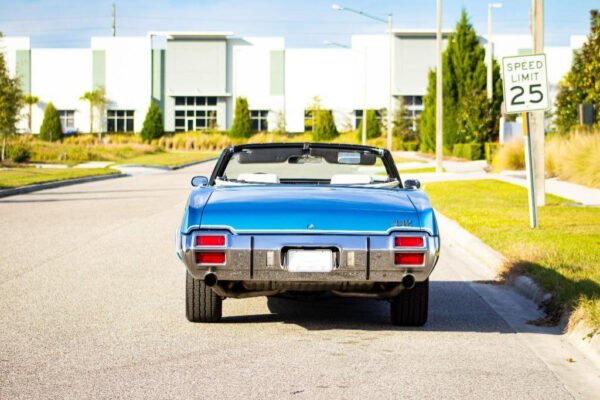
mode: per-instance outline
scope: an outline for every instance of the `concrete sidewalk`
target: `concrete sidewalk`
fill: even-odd
[[[527,187],[526,175],[525,171],[507,171],[500,173],[487,173],[485,169],[487,165],[484,160],[476,161],[445,161],[443,163],[446,172],[440,174],[434,173],[406,174],[402,179],[413,178],[419,179],[423,183],[462,180],[470,180],[495,179],[524,187]],[[571,200],[585,206],[595,206],[600,207],[600,189],[591,188],[581,185],[560,180],[556,178],[545,179],[546,193],[551,194]],[[422,168],[435,166],[435,162],[419,156],[411,152],[399,153],[400,156],[426,162],[421,164]]]
[[[551,178],[545,180],[546,193],[548,193],[575,201],[583,205],[590,206],[600,206],[600,189],[596,189],[581,185],[559,180],[558,178]],[[507,171],[499,174],[494,174],[496,179],[525,187],[527,187],[526,171]]]

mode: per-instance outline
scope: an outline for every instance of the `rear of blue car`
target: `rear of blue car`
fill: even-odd
[[[226,298],[286,295],[321,292],[341,296],[389,300],[391,304],[391,321],[399,325],[422,325],[427,321],[428,297],[428,279],[438,260],[440,244],[434,213],[426,196],[415,188],[392,187],[389,183],[365,185],[324,185],[301,182],[294,184],[228,184],[202,186],[192,191],[177,238],[177,254],[187,267],[187,317],[192,322],[218,322],[221,318],[221,302]],[[350,151],[364,152],[364,148],[344,149],[342,163],[350,158]]]

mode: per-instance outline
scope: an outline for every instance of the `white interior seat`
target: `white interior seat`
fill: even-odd
[[[239,174],[237,180],[240,181],[255,183],[265,183],[276,184],[280,183],[279,177],[275,174],[271,173],[243,173]]]
[[[331,177],[331,184],[345,185],[364,184],[369,184],[373,183],[373,179],[371,175],[348,174],[336,174]]]

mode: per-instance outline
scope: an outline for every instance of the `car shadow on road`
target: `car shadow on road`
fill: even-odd
[[[430,285],[429,316],[427,324],[423,327],[399,327],[391,325],[389,316],[390,306],[388,301],[382,300],[329,297],[313,299],[274,297],[268,298],[267,303],[270,313],[245,316],[239,315],[222,318],[225,323],[281,323],[298,325],[308,330],[353,330],[376,331],[384,330],[391,331],[399,330],[436,331],[512,333],[516,332],[498,313],[471,288],[470,282],[450,281],[432,281]]]

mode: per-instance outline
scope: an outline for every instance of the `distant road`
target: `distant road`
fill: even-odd
[[[462,249],[443,247],[442,261],[434,274],[431,288],[430,320],[424,328],[399,328],[388,324],[388,302],[341,299],[312,302],[262,298],[224,301],[224,323],[215,325],[192,324],[186,321],[184,301],[185,269],[174,256],[174,233],[182,214],[192,175],[208,174],[213,164],[204,164],[176,171],[71,186],[0,199],[0,399],[87,398],[311,399],[488,398],[543,399],[593,398],[598,392],[599,369],[564,341],[555,328],[540,328],[524,323],[540,316],[533,305],[505,287],[473,282],[490,278]]]

